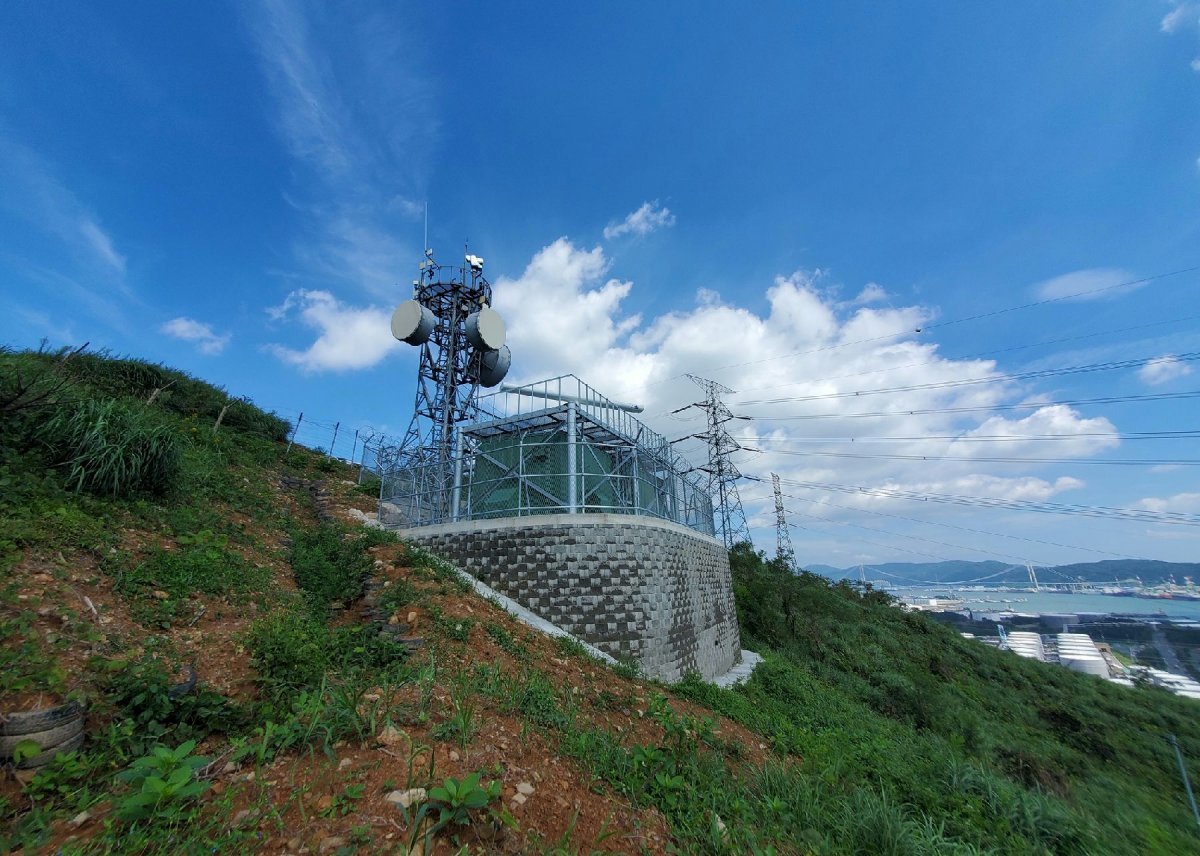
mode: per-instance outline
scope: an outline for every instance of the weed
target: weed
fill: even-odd
[[[429,789],[426,802],[421,805],[414,824],[414,832],[420,832],[422,828],[421,819],[437,811],[437,821],[425,831],[426,850],[432,837],[448,825],[465,826],[470,824],[475,814],[499,800],[502,790],[501,782],[495,780],[485,784],[481,783],[481,772],[474,772],[461,779],[447,778],[442,785]],[[493,816],[506,819],[507,814],[501,807]]]
[[[572,636],[566,635],[561,635],[556,637],[555,642],[555,646],[559,656],[566,657],[572,656],[592,659],[592,655],[588,650],[579,640]]]
[[[244,721],[244,713],[219,694],[202,687],[194,688],[189,692],[181,692],[161,663],[152,659],[145,659],[131,664],[119,660],[103,661],[103,668],[111,672],[103,681],[107,700],[120,714],[114,725],[119,728],[124,724],[122,743],[128,753],[143,754],[159,741],[199,739],[215,732],[225,733],[239,729]]]
[[[142,406],[129,404],[113,399],[85,399],[59,409],[44,426],[42,437],[58,464],[66,470],[68,488],[116,498],[145,493],[164,494],[174,487],[179,474],[181,451],[175,434],[171,427]]]
[[[125,821],[152,820],[179,821],[195,811],[189,804],[210,787],[207,783],[196,780],[195,772],[208,763],[209,759],[191,754],[195,747],[195,741],[187,741],[173,750],[162,746],[155,747],[150,754],[134,762],[129,769],[117,775],[117,779],[131,786],[133,791],[117,800],[117,816]]]
[[[360,783],[351,783],[346,785],[341,793],[334,797],[329,807],[320,813],[324,816],[329,817],[346,816],[354,811],[357,803],[365,794],[365,785]]]
[[[435,726],[431,734],[437,739],[448,740],[457,740],[461,748],[465,750],[478,729],[478,704],[470,678],[470,673],[460,671],[452,680],[450,686],[450,699],[452,712],[449,718]]]
[[[371,558],[365,549],[385,541],[387,536],[373,534],[374,530],[361,534],[352,534],[344,527],[323,523],[319,528],[294,533],[290,560],[297,584],[305,594],[307,603],[314,616],[323,618],[328,615],[330,605],[335,602],[346,603],[362,595],[364,583],[372,568]]]

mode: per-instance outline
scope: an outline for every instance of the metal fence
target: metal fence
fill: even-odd
[[[687,463],[675,453],[667,441],[631,415],[628,407],[609,401],[575,377],[569,375],[525,387],[506,389],[480,402],[486,419],[456,429],[454,450],[405,450],[370,444],[364,451],[364,472],[373,472],[382,478],[380,520],[387,525],[407,527],[443,522],[548,514],[606,513],[646,515],[676,522],[713,536],[712,500]]]

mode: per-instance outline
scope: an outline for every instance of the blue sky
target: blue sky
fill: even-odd
[[[176,365],[307,423],[303,439],[317,446],[334,424],[359,427],[402,433],[410,417],[416,352],[389,339],[385,320],[415,274],[428,204],[430,244],[442,261],[456,260],[464,242],[485,259],[514,353],[513,379],[533,380],[573,370],[600,390],[645,404],[650,424],[674,438],[699,426],[665,414],[695,398],[684,371],[713,377],[738,391],[728,403],[747,415],[743,470],[787,479],[799,560],[835,564],[941,557],[1061,562],[1125,556],[1197,561],[1200,527],[917,502],[895,492],[1200,514],[1196,466],[1116,466],[1093,461],[1200,459],[1197,439],[1133,439],[1138,433],[1200,430],[1196,398],[1002,409],[1017,404],[1182,393],[1200,386],[1187,355],[1200,349],[1200,270],[1117,289],[1114,285],[1200,265],[1200,5],[1191,2],[903,3],[338,4],[272,1],[232,4],[10,2],[0,6],[0,341],[15,345],[84,343]],[[1125,369],[848,398],[781,400],[1116,361]],[[758,546],[773,550],[772,509],[760,482],[742,485]],[[870,408],[892,417],[849,417]]]

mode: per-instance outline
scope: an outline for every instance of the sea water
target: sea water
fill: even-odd
[[[931,587],[887,589],[888,593],[903,599],[951,598],[963,601],[964,607],[975,613],[995,613],[1009,610],[1019,613],[1043,614],[1062,613],[1096,613],[1159,616],[1200,621],[1200,601],[1119,597],[1100,594],[1011,591],[967,591],[941,586],[935,588]]]

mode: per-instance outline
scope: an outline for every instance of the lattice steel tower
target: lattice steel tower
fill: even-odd
[[[688,374],[687,376],[705,392],[705,402],[690,405],[705,409],[707,416],[707,431],[692,436],[705,441],[709,448],[709,466],[698,468],[708,474],[708,489],[714,500],[715,525],[727,549],[742,541],[752,542],[736,482],[743,476],[730,456],[744,448],[729,433],[726,426],[732,420],[750,418],[734,416],[720,399],[721,394],[732,394],[733,390],[715,381]]]
[[[780,483],[778,474],[771,472],[775,502],[777,553],[776,558],[790,570],[794,570],[795,562],[794,551],[790,536],[790,529],[787,523]]]
[[[421,347],[412,420],[398,453],[395,468],[424,473],[422,478],[446,484],[445,498],[447,503],[455,456],[456,426],[474,420],[478,413],[476,400],[479,387],[493,387],[500,383],[510,367],[511,355],[505,341],[505,327],[500,315],[490,308],[492,293],[491,284],[483,275],[483,259],[467,253],[462,267],[438,265],[431,250],[426,250],[426,258],[419,264],[420,278],[413,281],[413,298],[400,304],[392,315],[391,330],[395,339]]]

